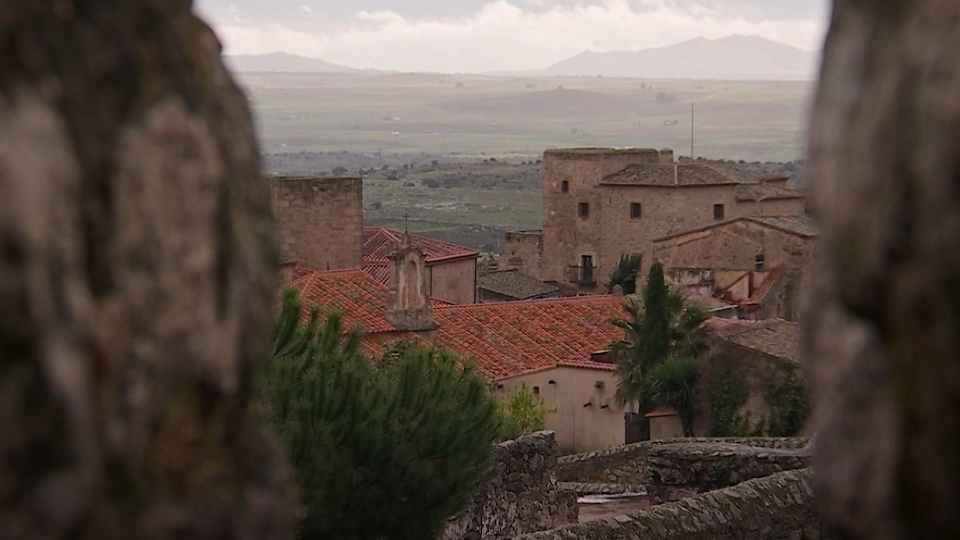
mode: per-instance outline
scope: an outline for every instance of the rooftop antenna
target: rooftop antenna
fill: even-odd
[[[690,155],[691,161],[694,160],[694,135],[695,113],[695,104],[691,102],[691,122],[690,151]]]
[[[404,220],[404,233],[408,233],[408,221],[409,217],[408,213],[405,212],[403,216],[402,216]]]

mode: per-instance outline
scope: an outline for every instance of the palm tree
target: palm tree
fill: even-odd
[[[618,382],[615,397],[622,406],[632,402],[638,402],[641,416],[658,406],[674,408],[680,417],[686,434],[692,433],[692,389],[699,373],[699,360],[706,349],[707,326],[703,323],[709,318],[707,309],[699,303],[688,301],[679,288],[665,284],[662,267],[656,262],[650,269],[647,281],[642,288],[642,300],[636,297],[627,297],[623,306],[626,316],[612,319],[612,323],[624,330],[624,338],[611,344],[611,349],[619,355],[616,371]]]

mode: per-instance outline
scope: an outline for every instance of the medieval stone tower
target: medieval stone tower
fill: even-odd
[[[318,270],[330,270],[362,267],[363,228],[362,219],[362,180],[356,177],[269,177],[273,210],[276,218],[282,258],[307,268]]]

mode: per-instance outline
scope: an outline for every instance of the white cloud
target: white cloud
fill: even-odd
[[[305,5],[301,6],[301,8],[305,13],[313,15],[312,14],[314,13],[313,9],[309,6],[308,5]]]
[[[826,28],[826,14],[819,20],[752,20],[720,13],[702,6],[680,9],[662,0],[606,0],[601,4],[551,8],[534,13],[506,0],[497,0],[484,6],[469,17],[410,19],[393,11],[357,12],[350,20],[314,27],[264,22],[212,21],[229,54],[253,54],[282,51],[357,67],[410,71],[475,72],[512,69],[537,69],[586,50],[629,50],[667,45],[700,36],[716,38],[734,34],[759,35],[810,50],[819,48]]]

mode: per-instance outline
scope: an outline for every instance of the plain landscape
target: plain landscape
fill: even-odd
[[[600,76],[499,75],[363,72],[315,60],[280,54],[232,59],[255,112],[268,174],[361,174],[364,178],[364,215],[367,225],[401,228],[495,252],[503,230],[539,228],[541,213],[539,157],[547,148],[593,146],[674,148],[678,156],[694,157],[726,160],[795,173],[805,140],[804,121],[814,83],[807,81],[785,80],[662,79]],[[695,40],[680,47],[688,54],[697,46],[717,47],[717,42]],[[723,45],[742,47],[744,38]],[[663,54],[655,49],[641,54]]]

